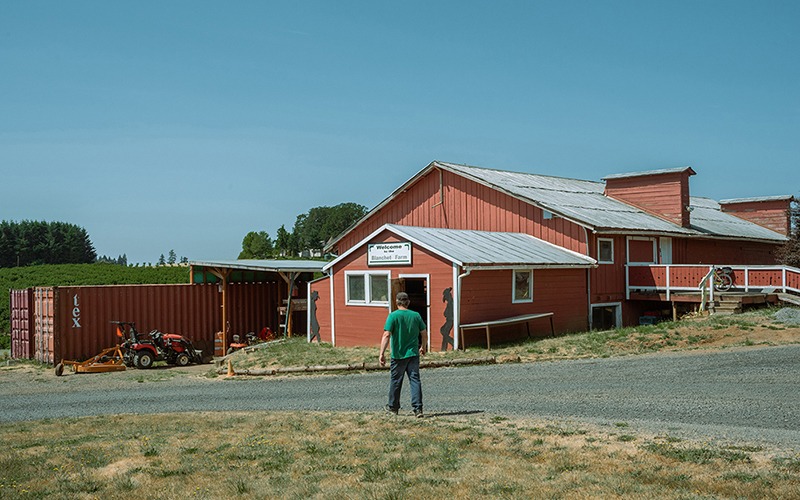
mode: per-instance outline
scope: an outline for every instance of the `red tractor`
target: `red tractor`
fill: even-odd
[[[191,363],[202,364],[202,352],[195,349],[189,340],[180,335],[163,333],[157,330],[153,330],[148,334],[143,334],[137,331],[133,322],[120,322],[111,322],[117,325],[117,335],[126,340],[120,346],[123,352],[123,361],[126,366],[143,369],[152,368],[154,361],[166,361],[169,365],[185,366]]]

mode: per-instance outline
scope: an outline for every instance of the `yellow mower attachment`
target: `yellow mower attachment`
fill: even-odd
[[[123,355],[120,346],[118,345],[114,347],[105,349],[103,351],[91,358],[81,362],[75,361],[64,360],[56,365],[55,371],[56,376],[62,376],[65,364],[70,366],[74,373],[97,373],[117,371],[124,371],[126,368],[123,362]]]

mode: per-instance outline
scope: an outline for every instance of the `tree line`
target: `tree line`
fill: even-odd
[[[96,252],[87,232],[84,228],[71,223],[24,220],[20,222],[4,221],[0,222],[0,267],[17,267],[44,264],[67,264],[94,263],[97,258]]]
[[[312,208],[307,212],[297,216],[291,233],[282,225],[277,229],[274,240],[266,231],[250,231],[244,238],[242,242],[242,250],[237,258],[244,259],[290,258],[299,257],[317,257],[322,256],[322,250],[327,242],[341,233],[368,213],[366,207],[357,203],[347,202],[332,206],[320,206]]]

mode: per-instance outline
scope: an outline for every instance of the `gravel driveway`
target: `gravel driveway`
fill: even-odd
[[[658,354],[616,358],[482,366],[423,370],[422,377],[427,416],[481,412],[520,417],[543,417],[615,426],[623,422],[633,430],[695,438],[710,438],[718,441],[760,443],[800,450],[800,345]],[[73,375],[57,378],[49,372],[33,381],[8,373],[0,375],[0,421],[11,421],[122,413],[151,413],[193,411],[262,410],[300,410],[375,411],[384,404],[388,375],[384,372],[376,373],[235,380],[183,376],[171,377],[169,370],[135,371],[97,375]],[[403,394],[404,408],[409,409],[407,386]]]

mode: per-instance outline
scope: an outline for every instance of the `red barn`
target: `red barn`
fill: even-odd
[[[713,265],[741,266],[733,271],[745,287],[777,285],[785,290],[800,289],[800,271],[776,267],[774,251],[787,240],[790,196],[722,201],[689,196],[689,179],[696,172],[688,167],[607,176],[599,182],[481,168],[434,161],[406,182],[349,229],[329,243],[327,250],[340,255],[325,267],[327,276],[309,284],[309,334],[338,345],[378,345],[384,321],[396,290],[406,290],[428,325],[430,347],[435,351],[487,340],[462,327],[488,322],[498,322],[492,339],[516,336],[524,325],[529,334],[576,331],[635,323],[648,310],[661,308],[682,291],[696,291]]]

